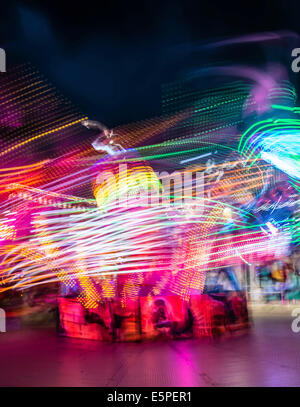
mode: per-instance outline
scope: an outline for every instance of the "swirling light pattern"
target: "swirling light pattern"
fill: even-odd
[[[114,142],[123,147],[116,153],[95,152],[91,146],[96,134],[80,125],[88,120],[29,67],[25,66],[18,72],[12,72],[0,86],[6,111],[0,123],[5,139],[0,154],[2,162],[0,170],[0,253],[1,257],[0,292],[58,284],[58,294],[61,289],[77,298],[86,309],[93,309],[106,299],[121,298],[123,306],[137,296],[152,296],[172,293],[187,301],[194,293],[203,293],[207,271],[281,257],[288,253],[291,243],[298,243],[297,210],[282,217],[275,215],[276,205],[265,218],[260,213],[265,212],[259,205],[265,194],[280,182],[288,184],[287,173],[292,183],[286,190],[285,200],[297,193],[299,141],[297,136],[299,131],[298,108],[289,106],[295,99],[295,90],[286,82],[281,83],[268,79],[268,73],[252,76],[259,79],[254,91],[248,83],[241,80],[242,73],[237,81],[203,92],[186,93],[184,83],[166,87],[163,102],[163,116],[145,121],[117,127]],[[264,109],[257,107],[261,100],[257,95],[262,84],[270,104],[263,100]],[[262,116],[249,123],[244,115],[257,110]],[[279,205],[278,199],[269,194],[270,204]],[[248,127],[240,134],[240,125]]]

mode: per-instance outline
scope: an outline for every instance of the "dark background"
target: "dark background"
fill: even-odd
[[[269,47],[245,45],[232,48],[228,50],[218,49],[213,55],[211,51],[203,51],[203,45],[222,39],[258,32],[285,30],[300,32],[300,7],[299,0],[271,0],[234,2],[206,0],[192,1],[167,0],[160,2],[146,0],[137,2],[125,1],[99,1],[95,3],[87,1],[80,2],[26,1],[19,2],[13,1],[1,4],[0,23],[0,46],[6,49],[9,67],[17,63],[30,62],[35,66],[67,97],[79,107],[82,112],[111,126],[154,116],[161,113],[161,84],[184,77],[186,73],[204,67],[212,62],[227,62],[260,63],[278,56],[278,47],[273,44]],[[281,49],[280,54],[284,54],[285,63],[289,63],[291,49],[296,45],[294,40],[280,44]],[[298,82],[298,77],[294,76],[294,82]]]

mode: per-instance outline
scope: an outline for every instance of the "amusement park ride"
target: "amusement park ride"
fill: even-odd
[[[238,84],[212,92],[209,107],[206,96],[175,114],[133,125],[129,137],[122,126],[114,132],[100,123],[83,118],[73,117],[54,129],[48,127],[41,133],[8,146],[1,154],[9,163],[2,171],[0,235],[1,245],[0,294],[3,300],[16,291],[24,293],[23,299],[35,304],[47,302],[58,309],[58,330],[61,335],[101,340],[133,341],[146,339],[213,336],[248,328],[250,324],[247,308],[247,295],[237,274],[237,268],[247,271],[248,266],[284,257],[298,240],[298,199],[293,199],[293,206],[282,210],[282,203],[298,195],[298,155],[292,152],[291,143],[298,147],[297,132],[300,124],[298,108],[290,106],[295,92],[289,84],[283,82],[269,89],[267,108],[264,98],[253,117],[253,105],[258,102]],[[35,154],[32,145],[39,140],[61,134],[62,153],[34,163],[29,158]],[[6,124],[10,132],[17,132],[27,118],[12,106]],[[140,143],[144,140],[156,140],[160,133],[167,137],[170,128],[174,132],[171,138],[155,144]],[[235,120],[250,108],[252,112],[243,122],[247,124],[242,133],[239,127],[241,120]],[[100,132],[93,142],[88,141],[90,136],[82,133],[83,128]],[[201,172],[202,187],[197,188],[195,176]],[[79,141],[80,147],[68,144],[72,137]],[[16,164],[22,150],[25,165]],[[45,296],[44,287],[48,287],[54,296]],[[48,110],[62,105],[53,103],[46,106]]]

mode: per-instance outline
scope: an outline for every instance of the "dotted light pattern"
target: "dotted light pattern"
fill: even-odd
[[[0,169],[0,187],[1,207],[0,230],[1,248],[0,293],[12,289],[28,289],[46,284],[62,283],[87,308],[96,308],[100,302],[117,297],[121,298],[123,306],[138,295],[151,296],[171,292],[186,300],[194,293],[203,293],[207,270],[279,256],[286,253],[290,240],[289,230],[283,226],[277,235],[251,213],[251,206],[266,187],[271,187],[274,180],[272,169],[275,161],[264,159],[261,152],[277,152],[269,138],[276,130],[277,146],[283,131],[293,131],[292,142],[298,131],[298,119],[282,118],[265,119],[249,127],[240,138],[239,127],[243,122],[243,110],[254,105],[254,100],[249,95],[250,85],[238,82],[205,92],[186,92],[182,84],[166,87],[163,99],[163,116],[114,128],[116,142],[128,150],[124,153],[108,156],[95,154],[91,146],[94,136],[79,123],[87,118],[62,96],[36,72],[27,66],[23,66],[0,85],[1,102],[5,113],[0,113],[0,127],[5,139],[0,155],[4,163]],[[182,190],[181,183],[189,174],[203,174],[203,192],[196,197],[192,178],[190,187]],[[263,147],[261,126],[267,133]],[[180,176],[173,181],[172,172],[176,170]],[[282,93],[273,89],[273,99]],[[281,105],[275,105],[274,111],[284,110]],[[169,190],[164,187],[166,181],[173,185]],[[119,170],[126,163],[126,174]],[[295,95],[287,92],[288,101]],[[147,198],[151,189],[153,201]],[[285,145],[282,145],[282,154],[286,154]],[[161,170],[165,171],[164,176],[156,174]]]

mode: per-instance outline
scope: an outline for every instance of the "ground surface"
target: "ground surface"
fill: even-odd
[[[253,310],[254,323],[253,328],[247,335],[229,338],[221,341],[178,340],[165,342],[112,344],[57,337],[55,330],[47,328],[0,333],[0,386],[171,386],[300,386],[300,333],[293,333],[291,329],[291,308],[287,306],[281,307],[268,306]]]

